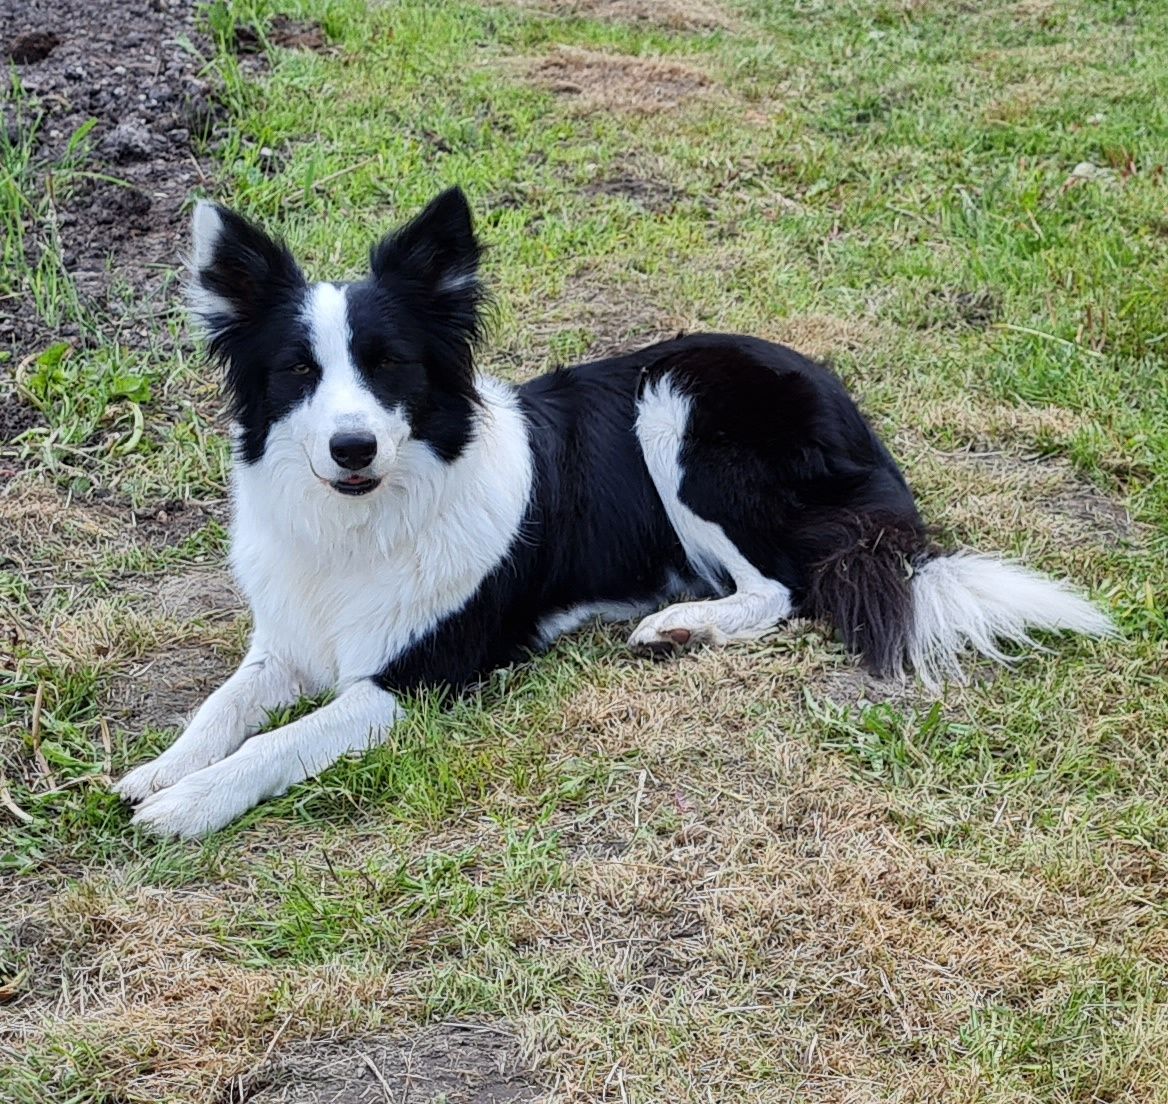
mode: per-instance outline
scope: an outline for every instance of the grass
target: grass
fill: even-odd
[[[813,625],[797,624],[762,643],[654,666],[630,660],[619,629],[584,631],[456,704],[424,695],[385,748],[292,791],[201,846],[164,844],[133,834],[106,781],[172,739],[176,721],[241,655],[246,633],[223,573],[225,446],[208,374],[171,317],[157,318],[147,350],[113,339],[20,350],[19,385],[45,422],[15,444],[22,471],[4,489],[3,835],[0,839],[0,1096],[17,1101],[260,1100],[278,1070],[346,1040],[415,1039],[424,1024],[469,1020],[505,1026],[520,1039],[513,1057],[556,1100],[1168,1101],[1168,625],[1168,277],[1163,170],[1168,161],[1168,6],[1087,0],[740,3],[269,3],[263,0],[205,10],[229,119],[216,152],[215,196],[280,229],[316,277],[360,272],[370,240],[454,182],[473,197],[495,297],[486,366],[510,378],[684,329],[744,329],[831,358],[885,435],[945,540],[1011,554],[1090,588],[1117,616],[1122,641],[1050,641],[1051,651],[938,696],[870,683]],[[3,148],[4,294],[29,296],[50,324],[79,310],[92,333],[109,333],[76,302],[50,234],[24,263],[49,203],[31,160],[35,105],[22,93],[22,131]],[[247,67],[229,50],[236,24],[264,25],[276,10],[322,22],[331,44],[323,53],[269,46],[264,68]],[[87,170],[81,134],[60,177]]]

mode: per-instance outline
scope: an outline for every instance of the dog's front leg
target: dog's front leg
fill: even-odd
[[[234,753],[247,737],[264,723],[268,711],[295,701],[301,696],[302,688],[292,669],[283,661],[254,646],[234,674],[204,702],[179,739],[158,757],[130,772],[112,787],[122,798],[135,803],[195,772]]]
[[[364,751],[383,742],[402,711],[395,697],[367,678],[343,691],[336,699],[307,716],[278,729],[254,737],[233,754],[148,797],[137,810],[132,822],[162,836],[199,837],[223,827],[266,798],[284,793],[291,786],[317,774],[348,753]]]

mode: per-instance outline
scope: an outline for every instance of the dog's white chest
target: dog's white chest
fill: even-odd
[[[254,612],[257,641],[303,670],[307,682],[314,687],[340,687],[383,670],[386,664],[465,600],[457,581],[426,567],[425,547],[387,552],[364,540],[357,539],[347,548],[311,549],[265,541],[238,541],[232,559]]]

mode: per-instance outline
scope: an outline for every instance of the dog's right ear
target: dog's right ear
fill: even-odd
[[[192,222],[192,247],[187,295],[190,306],[215,351],[220,353],[232,333],[258,319],[278,297],[305,286],[305,280],[289,250],[245,218],[226,208],[201,199],[195,207]]]

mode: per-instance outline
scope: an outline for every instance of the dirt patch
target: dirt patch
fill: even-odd
[[[657,213],[669,211],[685,195],[681,190],[663,181],[643,178],[627,173],[620,173],[614,176],[585,185],[581,190],[583,194],[590,196],[614,196],[632,201],[646,211]]]
[[[79,660],[103,670],[102,700],[111,721],[135,730],[176,726],[230,672],[237,657],[235,621],[244,607],[225,569],[194,569],[164,576],[115,567],[121,559],[132,565],[140,553],[151,554],[173,547],[221,514],[219,504],[173,504],[137,513],[127,504],[73,500],[49,484],[15,483],[0,499],[0,527],[6,536],[0,567],[15,571],[27,586],[30,607],[7,610],[14,643],[49,661],[68,664]]]
[[[186,641],[172,646],[135,665],[126,673],[111,679],[102,701],[110,720],[133,734],[147,729],[165,730],[183,727],[203,700],[226,679],[235,668],[239,659],[199,641]]]
[[[498,1104],[536,1101],[543,1094],[523,1068],[516,1038],[509,1030],[488,1024],[438,1024],[401,1039],[364,1039],[341,1044],[333,1043],[309,1045],[288,1052],[279,1062],[257,1075],[266,1085],[259,1091],[246,1095],[251,1104],[273,1104],[293,1100],[300,1104],[359,1104],[408,1099],[413,1104]]]
[[[147,542],[156,547],[174,547],[198,532],[211,521],[226,523],[226,502],[193,502],[171,499],[157,505],[130,512],[134,525]]]
[[[115,0],[98,4],[74,0],[30,0],[0,7],[0,49],[13,60],[27,102],[6,111],[6,124],[13,133],[34,131],[37,186],[44,195],[47,174],[60,162],[78,131],[94,120],[83,145],[89,149],[84,177],[56,174],[52,201],[28,236],[29,259],[33,264],[59,234],[64,265],[85,301],[103,315],[121,314],[123,298],[133,300],[135,312],[158,309],[151,305],[177,266],[185,229],[182,205],[206,178],[197,143],[210,133],[219,112],[212,87],[200,75],[200,61],[184,42],[209,55],[209,44],[196,32],[195,5],[174,0]],[[25,300],[6,310],[0,325],[0,347],[11,347],[17,360],[59,336],[76,336],[78,324],[71,320],[53,333],[38,319],[32,301]],[[146,329],[121,318],[118,337],[129,344],[146,338]],[[131,296],[109,294],[115,283]]]
[[[647,24],[673,31],[692,32],[708,32],[733,29],[737,24],[720,5],[704,0],[520,0],[520,6],[558,15],[632,24]]]
[[[584,112],[609,111],[646,115],[674,109],[697,98],[709,96],[715,88],[712,78],[695,68],[672,60],[611,54],[561,46],[531,67],[531,77],[536,83],[572,101]]]
[[[51,565],[65,574],[91,564],[104,553],[119,546],[123,538],[120,521],[110,510],[98,505],[91,509],[78,508],[69,498],[54,487],[38,482],[13,482],[0,497],[0,525],[5,533],[4,562],[14,567],[31,581],[39,570]]]
[[[323,52],[329,48],[329,39],[323,26],[314,20],[296,20],[282,14],[276,14],[262,27],[247,24],[236,27],[234,46],[236,52],[242,54],[262,54],[265,42],[284,48]]]
[[[985,329],[998,320],[1001,314],[1000,296],[991,289],[981,289],[972,291],[955,288],[941,288],[930,291],[925,297],[923,314],[918,324],[919,328],[938,326],[957,328],[963,327],[979,330]]]
[[[572,360],[593,359],[629,351],[633,348],[675,337],[685,328],[685,318],[662,309],[650,301],[645,291],[610,282],[590,274],[584,274],[569,283],[560,299],[549,309],[544,308],[539,322],[529,327],[527,336],[540,345],[549,344],[566,329],[574,328],[585,332],[588,342],[585,354]]]
[[[1086,551],[1120,545],[1139,547],[1147,542],[1148,530],[1133,519],[1124,504],[1083,479],[1068,461],[1054,457],[1031,457],[1005,452],[964,451],[921,455],[912,463],[910,473],[913,484],[934,505],[934,518],[980,546],[1008,547],[1021,532],[1030,542],[1066,557],[1070,565],[1076,565]]]
[[[1139,537],[1143,529],[1135,522],[1126,506],[1093,487],[1080,483],[1075,486],[1069,486],[1052,497],[1038,503],[1041,507],[1081,526],[1084,538],[1105,543],[1109,540],[1130,541]]]
[[[216,620],[235,617],[243,610],[244,600],[227,569],[216,568],[208,570],[197,570],[166,576],[159,580],[155,598],[157,607],[164,616],[176,620]]]
[[[18,436],[30,428],[41,423],[42,419],[39,411],[16,394],[10,392],[0,396],[0,443],[9,443],[15,441]],[[0,464],[0,478],[6,473]]]
[[[826,668],[811,690],[815,696],[825,698],[839,705],[858,707],[881,703],[916,704],[925,697],[919,684],[913,678],[877,678],[856,660],[850,659]],[[982,672],[979,668],[974,681],[981,681]],[[986,674],[991,676],[994,669],[990,667]]]
[[[67,576],[71,570],[94,566],[104,556],[136,548],[158,550],[177,546],[213,521],[225,522],[227,505],[223,502],[186,502],[175,500],[137,510],[111,497],[86,500],[71,497],[52,484],[24,479],[12,482],[0,496],[0,523],[6,534],[4,552],[10,563],[31,575],[38,566],[51,564]]]
[[[245,603],[226,568],[211,568],[161,576],[134,577],[128,594],[145,620],[135,635],[145,638],[145,653],[137,658],[123,660],[105,679],[101,701],[110,721],[134,734],[147,729],[181,729],[207,696],[231,674],[241,657],[236,622],[245,612]]]
[[[7,60],[19,65],[43,61],[61,41],[54,33],[43,31],[32,31],[27,33],[20,34],[11,39],[6,52]]]

